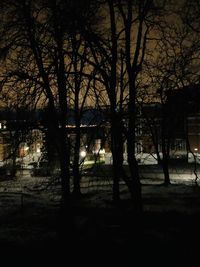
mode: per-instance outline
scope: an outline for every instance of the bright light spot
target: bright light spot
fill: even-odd
[[[30,148],[27,146],[25,146],[24,149],[26,151]]]
[[[40,153],[41,151],[40,147],[40,143],[37,143],[36,150],[37,153]]]
[[[99,152],[99,154],[102,154],[100,155],[105,154],[105,149],[100,149]]]
[[[198,151],[198,148],[194,148],[194,151]]]
[[[81,152],[80,150],[80,155],[82,158],[86,157],[86,151],[82,150]]]

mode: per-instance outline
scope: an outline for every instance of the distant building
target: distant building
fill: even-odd
[[[157,143],[159,152],[161,152],[161,132],[164,127],[165,133],[165,138],[169,138],[169,143],[170,159],[186,159],[191,162],[191,158],[193,153],[199,158],[200,156],[200,86],[192,86],[167,92],[167,98],[166,102],[163,106],[159,103],[151,103],[143,106],[142,116],[138,118],[138,126],[139,128],[136,133],[138,145],[137,143],[138,150],[135,152],[148,153],[155,153],[156,151],[152,136],[152,131]],[[161,123],[165,124],[163,128]]]
[[[161,154],[161,139],[162,123],[165,124],[165,130],[166,138],[170,138],[170,157],[174,159],[184,159],[193,162],[195,157],[200,159],[200,88],[197,86],[193,86],[167,92],[167,99],[165,104],[153,103],[142,105],[138,109],[136,127],[136,141],[135,152],[138,162],[142,164],[157,164],[156,150]],[[32,113],[29,111],[12,112],[8,110],[0,110],[0,162],[4,162],[9,156],[13,149],[17,149],[17,157],[22,160],[26,160],[30,162],[38,161],[42,154],[42,150],[44,146],[46,126],[43,111],[39,110]],[[112,163],[112,158],[110,146],[110,125],[109,108],[105,107],[100,110],[93,108],[86,108],[83,113],[80,120],[81,140],[81,149],[82,155],[87,155],[88,158],[99,154],[104,157],[106,163]],[[68,136],[70,140],[72,155],[76,133],[76,129],[74,115],[74,111],[70,109],[66,123],[66,128]],[[127,148],[125,141],[124,148],[124,163],[127,164]],[[126,114],[124,114],[124,123],[126,128]],[[152,137],[153,133],[154,139]]]

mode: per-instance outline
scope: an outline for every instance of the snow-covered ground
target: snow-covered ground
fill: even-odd
[[[31,175],[30,170],[19,170],[15,179],[11,179],[0,181],[0,202],[3,195],[11,193],[13,199],[16,195],[16,203],[22,205],[22,200],[25,203],[27,196],[32,197],[36,200],[40,201],[49,201],[55,204],[60,200],[60,185],[58,177],[41,177],[39,176],[35,177]],[[171,185],[167,187],[162,186],[164,176],[160,169],[152,167],[150,168],[146,167],[146,168],[141,169],[141,176],[142,190],[144,197],[149,197],[149,195],[156,195],[156,197],[164,198],[174,194],[179,196],[188,193],[192,195],[194,188],[198,188],[199,180],[198,178],[197,180],[192,168],[172,169],[170,171]],[[94,193],[94,201],[96,202],[99,197],[103,199],[108,197],[111,198],[112,188],[112,180],[110,177],[110,172],[107,167],[99,170],[95,173],[81,178],[81,186],[83,194]],[[128,189],[123,181],[120,181],[120,187],[125,197]],[[196,172],[200,177],[199,171]]]
[[[179,252],[181,257],[190,251],[195,251],[196,246],[194,245],[200,235],[196,226],[200,223],[200,219],[195,215],[200,213],[200,190],[198,186],[195,186],[191,172],[185,169],[181,173],[178,171],[178,176],[174,176],[175,172],[172,172],[172,184],[166,187],[162,185],[162,177],[157,176],[160,172],[156,167],[153,172],[148,168],[143,170],[142,187],[143,202],[145,214],[143,224],[143,236],[136,238],[141,238],[137,244],[138,252],[142,252],[143,256],[147,258],[152,257],[153,263],[158,255],[164,256],[167,252],[167,260],[172,259],[172,255],[179,256]],[[9,248],[8,255],[13,255],[13,252],[18,248],[18,256],[24,259],[24,250],[28,251],[39,262],[38,251],[41,247],[41,255],[45,255],[45,261],[51,261],[51,256],[55,255],[56,261],[60,255],[60,251],[55,252],[57,244],[56,222],[58,207],[59,194],[55,189],[54,184],[46,190],[38,191],[37,190],[45,187],[50,178],[44,177],[35,177],[31,176],[29,170],[24,170],[19,172],[15,180],[0,181],[0,244],[4,244]],[[86,264],[93,254],[99,262],[99,257],[107,259],[107,255],[112,255],[112,261],[118,255],[122,255],[123,261],[128,259],[133,263],[135,259],[132,248],[136,241],[131,237],[130,230],[132,227],[129,221],[129,213],[116,214],[112,200],[112,182],[104,169],[101,176],[95,177],[88,176],[83,178],[82,183],[84,193],[84,197],[80,201],[80,205],[87,206],[86,213],[83,209],[80,214],[76,214],[76,220],[77,230],[80,235],[76,244],[76,252],[79,247],[78,255],[82,254],[82,263],[85,256],[86,258]],[[128,204],[129,194],[125,185],[121,181],[120,191],[124,205]],[[64,250],[64,260],[66,260],[66,247]],[[47,253],[44,254],[45,246],[47,246]],[[191,238],[195,233],[197,237]],[[148,176],[152,173],[152,178]],[[123,266],[133,266],[127,264]],[[14,246],[12,251],[9,249]]]

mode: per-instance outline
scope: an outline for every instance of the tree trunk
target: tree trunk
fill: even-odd
[[[59,142],[59,150],[60,162],[61,176],[60,174],[61,182],[61,197],[60,210],[58,219],[57,224],[58,222],[57,231],[59,240],[61,244],[66,243],[67,247],[71,247],[72,250],[74,246],[75,233],[75,229],[73,211],[73,206],[71,201],[70,188],[70,179],[69,156],[68,145],[65,130],[67,129],[60,129]]]
[[[81,175],[80,177],[79,163],[80,155],[79,157],[80,149],[80,127],[79,124],[76,128],[76,136],[74,152],[73,169],[73,186],[74,184],[73,190],[73,194],[78,197],[79,197],[81,193],[80,185],[80,181]]]
[[[130,186],[132,201],[133,199],[133,207],[135,212],[137,213],[141,213],[143,209],[142,204],[142,199],[141,186],[139,172],[138,165],[137,161],[135,157],[135,144],[134,146],[132,139],[131,141],[129,137],[128,144],[128,161],[131,178]]]
[[[61,177],[62,195],[62,205],[67,206],[68,206],[70,197],[70,166],[69,155],[67,139],[66,134],[66,129],[62,129],[61,127],[59,138],[60,138],[59,143],[59,153],[60,161]]]
[[[166,118],[167,115],[165,114],[163,114],[162,125],[161,124],[162,130],[161,136],[162,146],[162,160],[161,160],[164,176],[164,183],[165,185],[169,185],[170,183],[169,166],[169,147],[170,141],[169,137],[167,133],[167,126],[168,124]]]
[[[127,186],[132,198],[133,198],[134,193],[133,193],[131,181],[125,172],[123,164],[124,159],[123,154],[123,147],[124,143],[123,138],[123,126],[121,118],[122,117],[117,114],[115,114],[115,119],[113,118],[111,133],[112,135],[112,146],[113,166],[113,200],[117,202],[118,201],[120,200],[120,190],[119,183],[120,179],[124,180]]]
[[[121,145],[120,132],[119,134],[120,129],[118,129],[117,124],[118,126],[117,119],[114,112],[113,112],[111,130],[111,146],[113,162],[113,200],[117,203],[120,199],[119,181],[120,177],[120,171],[119,173],[120,167],[123,163],[123,150],[121,150]]]
[[[162,165],[164,176],[164,183],[165,185],[169,185],[170,184],[170,180],[169,169],[168,160],[164,158],[166,157],[164,155],[162,161]]]

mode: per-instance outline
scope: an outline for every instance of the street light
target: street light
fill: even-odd
[[[86,152],[87,151],[83,150],[81,151],[80,152],[80,157],[85,158],[86,156]]]

